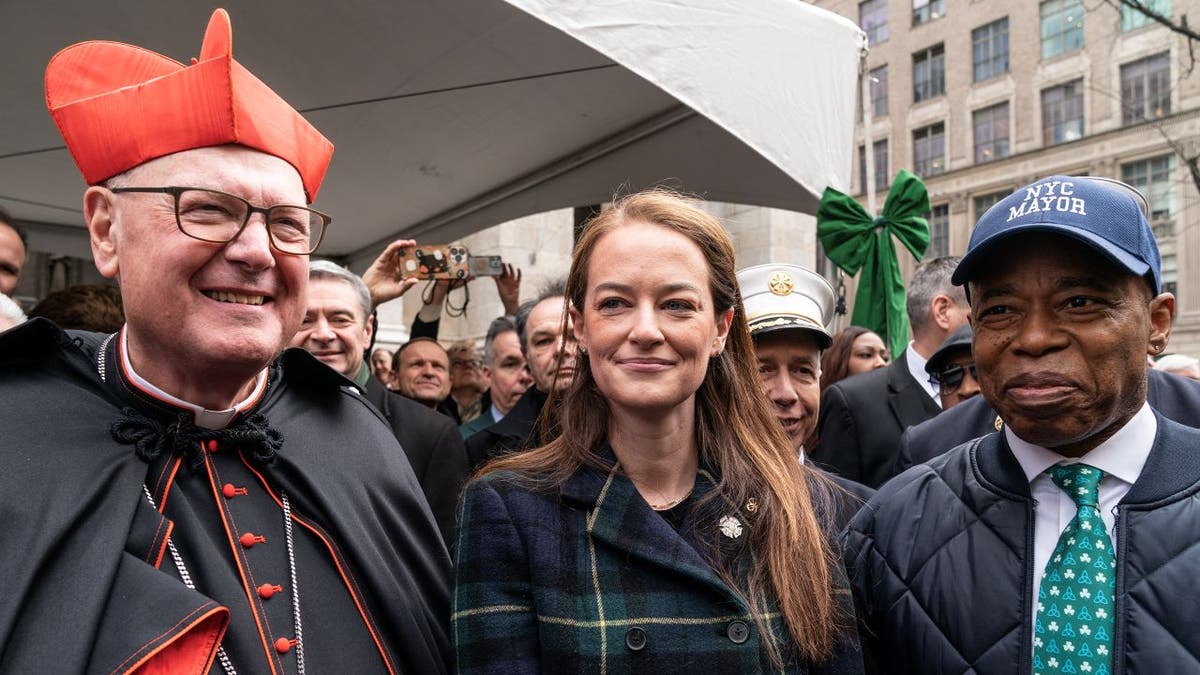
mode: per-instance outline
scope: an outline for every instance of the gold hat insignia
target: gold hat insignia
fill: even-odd
[[[792,293],[794,286],[794,282],[790,274],[781,271],[772,274],[768,282],[769,288],[773,294],[781,296],[786,296]]]

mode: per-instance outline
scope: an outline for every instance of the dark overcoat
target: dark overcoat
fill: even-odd
[[[744,673],[774,672],[763,639],[745,601],[720,578],[701,551],[712,550],[703,540],[710,539],[737,569],[750,561],[745,545],[754,515],[709,500],[710,507],[694,507],[676,529],[642,498],[632,483],[616,468],[608,472],[582,468],[560,488],[551,492],[535,492],[517,483],[513,474],[493,473],[469,483],[460,516],[457,574],[452,629],[461,673],[574,673],[677,672]],[[790,662],[783,672],[861,673],[862,666],[856,638],[848,637],[830,662],[816,667],[796,662],[790,644],[781,639]],[[713,482],[702,472],[692,499],[701,503]],[[777,612],[768,619],[774,633],[785,637],[786,630]],[[847,592],[839,566],[837,599],[845,604]]]
[[[905,429],[934,417],[941,410],[908,370],[906,354],[902,354],[887,367],[849,377],[828,387],[822,394],[818,426],[819,442],[810,455],[813,462],[839,475],[876,489],[893,475],[901,435]]]

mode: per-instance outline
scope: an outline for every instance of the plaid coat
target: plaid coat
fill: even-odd
[[[555,493],[535,493],[514,483],[511,474],[490,474],[469,484],[460,513],[457,572],[452,628],[460,673],[671,673],[675,672],[742,673],[774,672],[768,653],[745,602],[720,579],[698,550],[711,550],[698,540],[687,541],[680,533],[709,531],[719,543],[721,557],[732,556],[734,564],[749,560],[744,529],[752,526],[752,515],[729,508],[725,514],[687,515],[678,532],[647,504],[630,481],[615,469],[608,473],[582,468]],[[784,673],[862,673],[862,661],[856,640],[848,640],[830,662],[817,668],[791,661]],[[771,626],[776,635],[787,635],[781,616],[772,614]],[[696,485],[697,498],[713,486],[703,472]],[[837,594],[849,606],[848,591],[844,585]]]

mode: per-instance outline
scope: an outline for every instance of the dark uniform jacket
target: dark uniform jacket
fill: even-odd
[[[737,564],[750,564],[745,545],[753,514],[716,504],[703,515],[692,508],[676,529],[659,513],[652,510],[625,476],[585,467],[552,493],[536,493],[514,483],[512,474],[490,474],[469,484],[465,494],[459,533],[453,631],[461,673],[755,673],[780,672],[772,668],[762,639],[745,602],[718,577],[705,555],[719,539],[721,555]],[[861,672],[861,655],[853,638],[846,640],[830,663],[815,668],[792,659],[784,672]],[[690,503],[712,487],[702,472]],[[787,634],[781,619],[770,622],[776,634]],[[717,524],[722,517],[728,518],[724,535]],[[847,600],[845,589],[839,587],[839,600]]]
[[[117,340],[94,334],[65,333],[46,320],[34,320],[0,336],[0,573],[0,672],[125,673],[153,659],[168,661],[161,672],[223,672],[213,658],[219,641],[236,670],[257,673],[295,672],[302,647],[308,672],[449,672],[452,662],[448,636],[449,560],[407,460],[378,415],[343,378],[301,350],[290,350],[268,369],[265,392],[230,428],[213,436],[184,424],[191,417],[132,384],[120,362]],[[187,588],[167,543],[175,546],[196,590]],[[300,597],[303,644],[298,644],[292,599]]]
[[[860,633],[868,660],[878,664],[880,672],[924,674],[940,673],[1023,674],[1031,673],[1033,604],[1031,598],[1034,570],[1034,506],[1027,479],[1001,433],[992,433],[911,469],[887,483],[852,521],[845,541],[845,556],[862,628]],[[1200,432],[1157,415],[1158,433],[1142,474],[1116,509],[1115,673],[1195,673],[1200,668],[1200,586],[1195,579],[1200,560]]]
[[[403,449],[416,476],[447,546],[454,542],[456,513],[458,497],[468,475],[466,449],[453,421],[423,405],[387,389],[373,377],[367,381],[365,396],[383,415]]]
[[[466,443],[470,471],[474,471],[491,459],[513,451],[534,447],[533,435],[537,419],[549,397],[532,385],[514,405],[504,418],[467,439]]]
[[[810,455],[813,461],[839,475],[872,488],[877,488],[892,476],[901,435],[905,428],[922,422],[939,413],[941,409],[909,372],[906,357],[903,353],[887,367],[856,375],[829,386],[822,394],[818,426],[819,443]]]
[[[901,437],[895,473],[899,473],[911,466],[927,461],[967,441],[1000,429],[1002,425],[995,411],[980,394],[924,422],[909,428]],[[1200,427],[1200,382],[1168,373],[1151,369],[1148,373],[1147,400],[1153,409],[1169,419],[1191,427]]]

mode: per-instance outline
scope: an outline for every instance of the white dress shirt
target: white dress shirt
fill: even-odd
[[[505,414],[498,409],[494,403],[490,407],[490,414],[494,424],[495,423],[498,422],[504,418]]]
[[[937,386],[932,383],[925,367],[928,361],[914,350],[914,342],[910,341],[905,351],[906,362],[911,376],[922,388],[939,408],[941,407],[940,393]]]
[[[1116,506],[1130,490],[1142,471],[1153,445],[1157,430],[1157,421],[1149,405],[1145,402],[1141,409],[1119,430],[1103,443],[1080,458],[1066,458],[1050,450],[1022,441],[1006,424],[1004,431],[1009,446],[1029,481],[1034,504],[1034,567],[1030,631],[1036,619],[1036,602],[1045,568],[1058,542],[1059,537],[1076,514],[1077,508],[1071,497],[1057,486],[1045,471],[1057,464],[1085,463],[1104,472],[1099,488],[1099,510],[1115,549],[1116,541],[1115,524]]]

